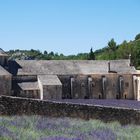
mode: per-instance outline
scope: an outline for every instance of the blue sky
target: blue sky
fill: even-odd
[[[125,40],[133,40],[136,34],[140,33],[140,0],[0,0],[0,47],[7,51],[7,50],[12,49],[38,49],[42,51],[47,50],[48,52],[52,51],[60,53],[64,53],[66,55],[71,54],[75,54],[85,52],[89,52],[90,48],[93,47],[93,50],[97,50],[106,46],[108,41],[113,37],[118,44]]]

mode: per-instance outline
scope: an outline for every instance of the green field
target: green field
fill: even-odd
[[[9,117],[1,116],[0,119],[0,140],[128,140],[140,140],[140,126],[132,125],[127,125],[123,126],[121,125],[117,122],[108,123],[104,123],[98,120],[93,120],[85,121],[80,119],[64,118],[50,118],[38,116],[15,116]]]

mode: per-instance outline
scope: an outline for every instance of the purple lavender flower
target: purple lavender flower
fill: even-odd
[[[0,136],[6,137],[4,136],[12,138],[13,139],[16,137],[13,132],[12,132],[7,128],[3,126],[0,126]]]
[[[85,104],[100,105],[112,107],[123,107],[135,109],[140,109],[140,103],[139,101],[131,100],[127,100],[119,99],[121,100],[115,99],[104,99],[106,100],[102,99],[87,99],[89,100],[81,99],[62,99],[64,100],[60,100],[58,101],[63,102],[76,103]]]
[[[113,131],[107,128],[103,128],[105,129],[98,129],[91,132],[89,132],[89,136],[92,136],[94,138],[92,139],[101,140],[116,140],[117,136],[112,132]]]
[[[42,140],[80,140],[82,139],[76,138],[70,138],[59,136],[52,136],[48,137],[39,139]]]
[[[52,130],[57,129],[57,125],[53,124],[50,122],[42,120],[39,120],[36,125],[36,128],[39,130],[51,129]]]

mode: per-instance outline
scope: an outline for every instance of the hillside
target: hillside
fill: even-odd
[[[84,60],[88,59],[88,55],[90,54],[86,53],[80,53],[76,55],[69,55],[67,56],[61,53],[61,54],[56,53],[52,51],[51,52],[43,51],[45,52],[40,52],[40,50],[33,50],[35,49],[27,50],[22,50],[16,49],[18,50],[11,50],[7,52],[9,55],[11,60],[12,59],[17,59],[22,60],[20,59],[27,60]]]
[[[130,42],[124,41],[119,45],[115,45],[115,43],[114,39],[113,41],[112,39],[108,44],[108,46],[102,49],[95,51],[95,55],[97,60],[106,60],[121,59],[129,59],[131,56],[132,65],[133,65],[138,69],[140,69],[140,56],[139,58],[140,54],[140,39],[136,39],[138,40],[128,41]],[[109,45],[110,42],[114,45]]]
[[[89,52],[90,53],[80,53],[76,55],[70,55],[66,56],[63,54],[59,54],[52,51],[48,53],[46,49],[44,52],[40,52],[39,50],[32,50],[34,49],[28,50],[11,50],[7,52],[10,56],[10,59],[16,59],[33,60],[41,60],[39,59],[48,60],[95,60],[93,59],[100,60],[107,60],[124,59],[128,59],[131,55],[132,65],[133,65],[138,69],[140,69],[140,34],[138,34],[133,41],[128,41],[130,42],[124,41],[121,44],[117,45],[113,38],[108,42],[107,46],[94,52],[92,51],[92,47]]]

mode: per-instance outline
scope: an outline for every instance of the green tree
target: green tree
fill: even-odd
[[[95,60],[95,55],[91,47],[89,55],[89,60]]]
[[[52,50],[49,54],[49,55],[54,56],[54,52]]]
[[[108,42],[108,59],[116,59],[116,52],[115,52],[117,48],[116,42],[115,42],[113,38]]]
[[[136,35],[135,40],[136,40],[140,39],[140,33]]]
[[[45,55],[49,54],[48,53],[45,49],[44,54]]]
[[[132,43],[133,49],[132,57],[132,61],[135,67],[139,69],[140,69],[140,40],[138,41],[136,41]]]
[[[108,42],[108,46],[109,50],[114,51],[116,50],[117,46],[116,45],[116,41],[115,43],[114,39],[112,39]]]

